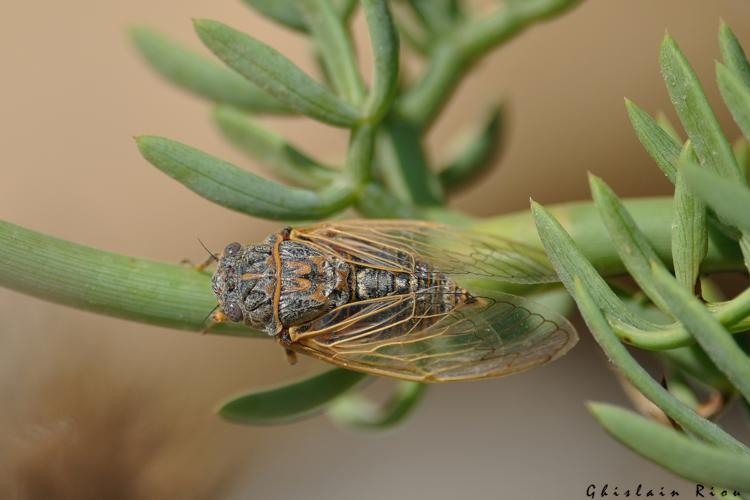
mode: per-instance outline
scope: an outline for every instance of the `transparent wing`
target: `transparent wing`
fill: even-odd
[[[289,331],[291,342],[297,342],[307,338],[326,336],[329,345],[334,345],[339,341],[351,342],[357,338],[372,339],[377,335],[384,335],[387,330],[393,331],[413,322],[415,318],[415,294],[389,296],[348,303],[338,307],[323,315],[305,324],[293,327]]]
[[[380,220],[349,220],[329,223],[293,230],[290,237],[302,241],[355,263],[397,272],[415,273],[419,264],[427,264],[437,271],[458,279],[476,277],[489,278],[518,283],[537,283],[554,282],[558,280],[543,251],[518,242],[492,235],[424,221]]]
[[[576,331],[565,318],[521,297],[493,292],[491,297],[476,297],[473,302],[461,303],[442,313],[436,304],[447,299],[438,293],[420,292],[394,300],[373,314],[372,304],[364,304],[355,321],[335,322],[336,315],[318,320],[309,331],[290,346],[294,350],[343,367],[372,374],[422,382],[438,382],[492,378],[522,371],[554,360],[566,353],[577,341]],[[429,301],[434,307],[426,307],[419,301]]]

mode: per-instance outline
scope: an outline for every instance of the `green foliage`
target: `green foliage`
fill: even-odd
[[[332,183],[340,172],[333,168],[320,164],[313,158],[286,142],[286,140],[253,120],[240,110],[227,106],[220,106],[215,109],[214,116],[215,123],[226,140],[246,155],[249,159],[257,162],[286,181],[310,188],[319,188]]]
[[[381,0],[243,0],[250,8],[308,38],[324,79],[313,78],[270,45],[214,20],[195,21],[197,36],[223,65],[197,54],[151,30],[137,26],[130,35],[146,62],[169,82],[210,102],[218,129],[233,146],[286,182],[271,181],[175,140],[151,136],[139,137],[138,148],[151,164],[206,199],[244,214],[276,220],[319,220],[352,208],[364,216],[423,218],[458,224],[544,248],[560,279],[577,304],[596,341],[624,378],[668,416],[678,429],[666,428],[620,409],[594,403],[589,409],[610,434],[642,455],[688,479],[746,491],[750,450],[717,425],[699,414],[694,384],[730,397],[750,398],[750,361],[732,334],[750,330],[750,289],[727,301],[717,296],[705,274],[715,271],[746,271],[750,266],[750,192],[745,183],[750,135],[750,65],[738,40],[724,23],[719,38],[723,61],[715,67],[721,96],[746,138],[732,143],[721,130],[698,79],[675,41],[668,35],[661,46],[660,61],[666,87],[688,140],[661,116],[654,117],[627,99],[626,108],[638,139],[676,189],[674,199],[620,200],[604,180],[590,176],[593,203],[574,203],[545,208],[533,202],[531,213],[512,214],[479,221],[445,208],[446,198],[495,163],[503,114],[497,107],[463,148],[442,168],[436,168],[423,144],[426,133],[463,77],[481,57],[528,27],[574,6],[577,0],[508,0],[481,15],[462,0],[410,0],[398,3]],[[66,305],[141,322],[198,331],[208,328],[204,320],[214,304],[207,273],[188,267],[139,260],[77,245],[0,222],[0,285]],[[224,404],[218,412],[230,421],[252,424],[285,423],[323,411],[344,428],[376,430],[390,428],[408,416],[422,399],[425,385],[399,382],[386,402],[379,406],[355,391],[368,377],[338,368],[269,390],[254,391]],[[326,164],[264,127],[261,115],[280,113],[308,118],[348,130],[350,139],[340,165]],[[357,4],[364,11],[373,58],[372,82],[366,86],[357,62],[348,20]],[[652,351],[666,366],[665,384],[660,384],[635,360],[624,344]],[[424,69],[413,82],[400,82],[402,38],[424,59]],[[627,271],[641,289],[635,293],[612,288],[608,279]],[[246,328],[222,324],[209,328],[210,333],[267,337]],[[539,295],[539,289],[527,286],[513,291]],[[559,285],[546,298],[563,290]]]
[[[625,103],[632,124],[638,138],[644,147],[671,182],[675,183],[677,169],[676,164],[681,148],[680,144],[668,130],[661,126],[647,113],[631,101],[626,98]]]
[[[671,99],[680,120],[692,144],[701,166],[730,178],[740,178],[739,171],[730,144],[720,127],[700,84],[694,72],[674,39],[667,35],[662,43],[660,57],[662,73]]]
[[[337,126],[351,127],[361,119],[358,111],[327,88],[314,80],[278,51],[248,35],[216,21],[208,20],[194,20],[195,31],[206,46],[228,66],[263,90],[291,108],[314,119]]]
[[[591,295],[582,284],[580,280],[576,280],[575,285],[576,296],[581,313],[594,337],[611,362],[617,367],[633,386],[665,412],[671,418],[686,430],[717,446],[731,450],[746,453],[750,453],[747,448],[728,434],[715,424],[701,417],[678,399],[650,376],[646,370],[634,359],[625,347],[617,338],[601,312],[594,302]]]
[[[747,473],[750,468],[750,456],[720,449],[697,442],[676,431],[655,423],[633,413],[614,406],[603,404],[590,404],[589,409],[602,426],[616,439],[643,456],[687,479],[702,484],[716,484],[733,491],[750,491],[750,477]]]
[[[558,222],[538,204],[532,207],[540,237],[564,285],[572,294],[595,339],[624,378],[675,423],[679,430],[670,429],[615,407],[592,403],[590,410],[611,435],[646,458],[690,480],[741,491],[749,491],[750,450],[713,423],[696,413],[698,399],[688,379],[726,395],[738,394],[747,401],[750,394],[750,358],[731,333],[747,331],[749,288],[731,300],[714,299],[710,288],[702,292],[695,284],[704,283],[705,261],[711,241],[720,234],[732,235],[747,264],[750,246],[750,192],[746,184],[746,154],[742,141],[734,149],[720,128],[696,76],[674,40],[667,35],[661,47],[661,67],[668,92],[689,140],[681,145],[678,133],[664,120],[655,120],[628,99],[625,104],[637,137],[675,187],[671,239],[673,276],[623,203],[601,179],[591,176],[591,191],[601,217],[625,267],[648,299],[637,304],[641,315],[631,314],[632,297],[616,295]],[[717,64],[717,80],[724,100],[741,129],[746,133],[750,114],[750,68],[739,43],[725,24],[720,28],[720,43],[726,64]],[[653,379],[627,351],[622,342],[657,351],[669,369],[663,386]],[[656,324],[644,324],[646,315],[662,320]]]
[[[488,118],[481,128],[470,137],[452,160],[440,171],[439,180],[444,190],[460,188],[476,180],[484,172],[493,166],[500,149],[503,130],[503,112],[502,107],[498,106],[489,114]]]
[[[320,220],[353,207],[366,217],[432,218],[448,223],[473,223],[472,219],[444,208],[446,193],[468,183],[491,164],[496,150],[500,114],[493,113],[481,131],[442,171],[432,165],[422,143],[431,122],[471,66],[485,54],[529,26],[577,4],[576,0],[541,0],[497,6],[489,17],[457,0],[408,2],[436,50],[424,53],[426,69],[413,85],[400,85],[400,18],[395,17],[387,0],[331,0],[289,1],[243,0],[257,12],[308,37],[325,79],[317,80],[265,42],[214,20],[194,20],[196,35],[223,66],[144,26],[131,29],[132,40],[146,62],[169,82],[215,104],[214,120],[223,136],[251,160],[267,168],[286,183],[271,181],[183,143],[156,136],[140,136],[136,143],[147,161],[197,194],[217,204],[256,217],[285,221]],[[1,224],[0,241],[11,257],[0,264],[0,284],[43,298],[89,310],[153,324],[234,335],[260,335],[243,327],[205,323],[214,302],[210,294],[209,274],[189,267],[154,263],[111,254]],[[420,400],[425,388],[418,384],[398,384],[392,398],[380,407],[353,393],[331,406],[333,399],[349,391],[362,376],[338,369],[281,388],[248,394],[222,407],[221,414],[235,421],[262,423],[291,420],[329,406],[335,422],[353,428],[388,428],[405,418]],[[301,151],[262,124],[260,114],[299,115],[349,130],[350,140],[340,165],[328,165]],[[367,87],[360,73],[348,22],[358,4],[366,19],[373,60],[372,81]],[[509,231],[500,219],[491,225],[501,233]],[[45,268],[54,263],[53,273]]]
[[[380,430],[392,427],[407,418],[418,406],[424,396],[428,385],[414,382],[399,382],[391,397],[382,405],[373,404],[359,393],[349,393],[335,401],[328,411],[329,416],[336,422],[343,426],[361,430]]]
[[[367,375],[337,368],[335,368],[302,380],[271,389],[253,392],[234,399],[224,404],[218,409],[218,413],[226,419],[234,422],[248,424],[270,424],[287,423],[321,411],[334,400],[350,390],[365,379]]]
[[[699,277],[701,264],[706,255],[708,246],[708,234],[706,220],[706,208],[702,200],[696,197],[691,189],[687,184],[684,176],[686,166],[694,161],[692,149],[688,140],[683,149],[679,163],[679,169],[675,184],[674,207],[674,216],[672,228],[672,257],[676,279],[686,289],[692,292]]]
[[[152,30],[138,25],[131,30],[131,38],[146,61],[167,80],[179,87],[215,102],[229,104],[248,111],[263,113],[290,113],[291,109],[267,94],[255,85],[230,69],[213,62],[187,49]]]
[[[197,331],[205,330],[207,316],[216,305],[210,289],[210,274],[195,271],[192,267],[174,265],[118,255],[51,237],[0,220],[0,247],[2,251],[0,262],[0,285],[40,298],[102,314],[162,326]],[[219,324],[213,331],[245,336],[260,336],[264,334],[245,328]]]
[[[138,146],[144,158],[168,175],[203,197],[228,208],[255,216],[279,220],[292,220],[317,219],[331,215],[347,207],[353,197],[353,187],[345,183],[333,184],[319,192],[290,187],[265,179],[231,164],[190,147],[165,138],[146,136],[137,139]]]
[[[305,23],[312,33],[317,52],[323,60],[327,76],[331,79],[332,88],[348,102],[356,106],[361,102],[364,92],[364,84],[358,70],[352,44],[346,32],[346,26],[337,15],[332,4],[325,0],[311,0],[304,2],[299,2],[299,8],[304,13]]]
[[[261,14],[289,28],[301,31],[307,31],[307,25],[303,13],[300,9],[301,2],[297,0],[241,0],[249,7],[256,10]],[[356,4],[356,0],[333,0],[327,3],[331,3],[331,8],[342,21],[346,21],[351,14]]]

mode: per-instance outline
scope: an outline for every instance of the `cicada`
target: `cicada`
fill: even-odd
[[[272,335],[288,352],[305,354],[351,370],[412,381],[431,382],[484,379],[518,372],[562,357],[577,341],[576,331],[565,318],[525,298],[495,291],[480,292],[463,284],[479,281],[538,283],[557,281],[542,251],[501,237],[422,221],[388,220],[356,220],[333,222],[299,228],[286,228],[255,245],[228,244],[221,254],[211,282],[219,303],[214,319],[241,322]]]

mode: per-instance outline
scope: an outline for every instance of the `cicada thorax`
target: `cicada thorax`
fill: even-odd
[[[277,312],[278,330],[307,322],[349,301],[351,297],[350,283],[351,265],[329,254],[325,254],[301,242],[291,241],[281,241],[278,246],[278,263],[280,267]]]
[[[231,320],[237,322],[242,321],[271,335],[280,335],[291,326],[307,322],[349,301],[351,296],[349,283],[351,268],[346,262],[303,243],[286,239],[283,233],[269,236],[262,244],[244,246],[234,243],[226,246],[213,277],[213,288],[222,311]]]

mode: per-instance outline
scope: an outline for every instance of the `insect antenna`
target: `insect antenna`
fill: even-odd
[[[205,251],[209,254],[213,261],[218,261],[219,259],[212,251],[208,249],[206,245],[204,244],[200,238],[196,238]]]
[[[208,323],[209,318],[211,318],[215,311],[219,308],[219,304],[215,305],[211,310],[205,317],[201,323],[205,326],[204,327],[201,331],[202,334],[207,334],[209,329],[216,323],[214,322]]]
[[[210,256],[203,262],[199,264],[194,266],[196,270],[201,271],[207,267],[213,262],[218,262],[219,258],[215,254],[209,250],[205,244],[198,237],[197,239],[203,248]]]

